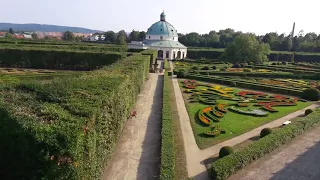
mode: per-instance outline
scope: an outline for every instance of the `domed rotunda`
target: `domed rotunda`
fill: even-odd
[[[131,49],[153,49],[158,51],[157,59],[166,59],[170,60],[177,59],[183,59],[186,57],[187,53],[187,47],[182,44],[178,41],[178,35],[177,31],[171,24],[166,21],[166,16],[164,12],[162,12],[160,16],[160,21],[157,22],[152,25],[151,26],[147,31],[145,40],[141,42],[137,41],[132,41],[132,42],[128,44],[128,48]]]

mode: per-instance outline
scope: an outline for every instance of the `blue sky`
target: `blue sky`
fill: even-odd
[[[306,0],[302,1],[294,0],[224,0],[163,0],[92,0],[3,0],[1,3],[0,22],[50,24],[71,26],[84,27],[92,29],[118,31],[123,29],[127,31],[135,30],[146,31],[151,24],[159,20],[160,13],[164,10],[167,16],[167,21],[174,25],[178,32],[183,33],[192,32],[207,33],[211,30],[218,30],[227,28],[231,28],[245,32],[253,32],[257,34],[264,34],[267,32],[289,33],[291,31],[293,22],[296,22],[296,31],[313,32],[320,34],[320,24],[317,20],[319,16],[318,9],[320,6],[320,0]]]

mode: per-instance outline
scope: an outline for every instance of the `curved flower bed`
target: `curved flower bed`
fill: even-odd
[[[245,111],[240,109],[238,109],[233,106],[228,108],[230,109],[229,110],[234,112],[246,115],[261,116],[267,116],[269,115],[268,112],[267,112],[260,110],[257,109]]]

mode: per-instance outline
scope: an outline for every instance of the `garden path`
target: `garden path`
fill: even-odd
[[[294,180],[316,180],[320,179],[320,170],[318,166],[320,159],[320,125],[304,133],[296,138],[292,141],[287,144],[280,147],[274,151],[264,157],[259,159],[230,177],[228,180],[268,180],[266,179],[277,180],[287,179]]]
[[[197,146],[196,142],[190,122],[190,120],[181,91],[179,85],[178,80],[173,77],[174,92],[175,94],[180,123],[183,137],[184,141],[184,146],[186,153],[187,169],[189,177],[193,177],[197,180],[205,180],[210,179],[206,171],[205,162],[208,158],[214,155],[219,153],[220,148],[224,146],[233,146],[247,140],[252,137],[259,135],[261,130],[266,127],[271,128],[281,126],[283,122],[294,118],[298,116],[304,114],[305,109],[314,109],[320,106],[316,104],[313,104],[308,107],[290,114],[264,125],[250,131],[234,138],[215,145],[206,149],[202,150]],[[169,62],[171,67],[173,63]]]
[[[113,154],[103,174],[103,180],[146,180],[159,179],[159,171],[161,140],[161,122],[163,81],[163,74],[156,74],[150,73],[149,79],[145,83],[141,93],[140,93],[134,109],[137,113],[136,118],[129,119],[126,123]]]

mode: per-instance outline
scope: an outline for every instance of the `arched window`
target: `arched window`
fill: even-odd
[[[169,58],[169,51],[166,51],[166,58]]]

